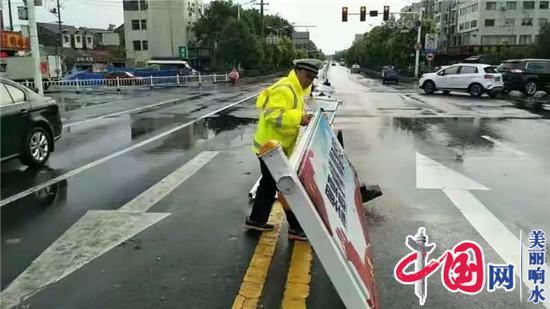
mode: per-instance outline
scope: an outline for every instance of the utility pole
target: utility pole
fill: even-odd
[[[10,31],[13,31],[14,30],[13,25],[12,13],[11,4],[11,0],[8,0],[8,7],[9,19],[10,27]]]
[[[261,23],[261,30],[260,34],[261,34],[262,43],[263,43],[264,37],[264,0],[262,0],[260,1],[260,5]]]
[[[57,10],[58,24],[58,28],[59,32],[58,36],[60,51],[59,55],[61,59],[62,58],[63,52],[63,41],[62,30],[61,17],[60,2],[61,1],[57,0]],[[57,52],[56,50],[56,54],[57,56]]]
[[[260,6],[260,11],[261,25],[260,34],[262,42],[264,41],[264,6],[268,5],[270,4],[263,1],[265,0],[260,0],[260,4],[256,4]],[[255,1],[251,1],[247,3],[250,3]]]
[[[30,39],[31,47],[31,51],[34,62],[34,83],[35,87],[40,95],[43,95],[42,74],[40,68],[40,59],[39,44],[38,40],[36,20],[35,5],[34,0],[29,0],[31,1],[27,1],[28,16]]]
[[[417,46],[420,46],[421,42],[421,41],[422,21],[423,17],[424,8],[421,8],[419,14],[419,25],[417,33]],[[414,74],[415,78],[418,78],[419,70],[419,68],[420,48],[416,48],[415,59],[415,69]]]

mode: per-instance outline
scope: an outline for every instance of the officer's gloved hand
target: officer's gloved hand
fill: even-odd
[[[307,126],[310,122],[313,116],[312,114],[307,114],[302,116],[301,123],[299,123],[303,126]]]

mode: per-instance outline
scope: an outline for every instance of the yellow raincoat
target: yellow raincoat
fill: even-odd
[[[287,77],[282,78],[277,82],[263,91],[258,97],[256,102],[256,106],[260,111],[260,115],[256,131],[253,149],[257,155],[260,149],[263,144],[270,140],[275,140],[279,141],[286,155],[290,156],[294,148],[299,132],[301,120],[304,113],[304,94],[308,91],[302,89],[301,85],[294,70],[292,70]]]

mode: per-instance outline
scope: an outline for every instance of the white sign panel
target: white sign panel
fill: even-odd
[[[347,158],[343,149],[334,135],[326,118],[318,111],[306,134],[301,138],[308,141],[306,147],[302,148],[301,153],[292,155],[300,157],[297,174],[295,168],[286,158],[280,147],[261,155],[277,183],[278,187],[305,231],[310,242],[337,291],[347,308],[379,308],[373,269],[371,248],[368,236],[366,220],[360,192],[360,184],[355,170]]]
[[[425,42],[424,46],[427,51],[435,51],[437,48],[437,34],[426,34],[425,37]]]

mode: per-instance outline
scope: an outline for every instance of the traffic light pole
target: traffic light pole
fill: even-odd
[[[420,25],[419,25],[417,33],[417,47],[420,46],[421,42],[422,23],[423,13],[424,9],[420,9],[419,16]],[[419,64],[420,52],[420,48],[414,48],[416,49],[415,58],[415,67],[414,74],[415,78],[418,78],[419,70]]]

